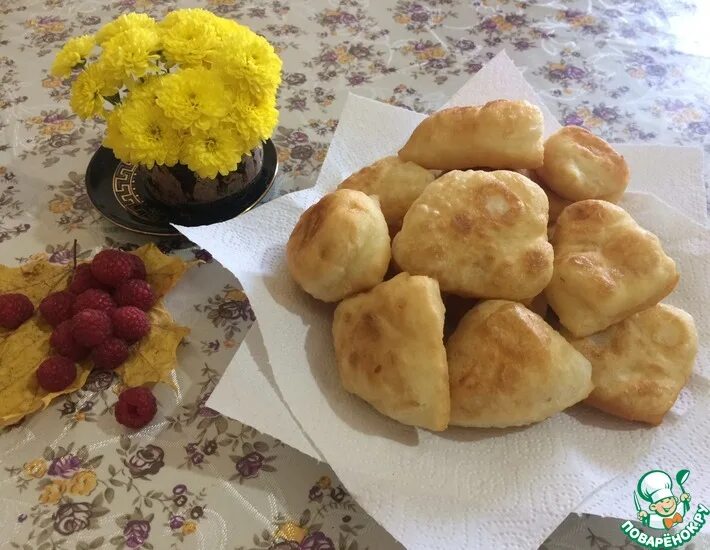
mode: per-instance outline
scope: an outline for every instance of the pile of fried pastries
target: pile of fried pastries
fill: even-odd
[[[580,402],[621,418],[658,425],[690,377],[699,344],[693,318],[682,309],[659,303],[678,285],[679,273],[657,237],[640,226],[617,202],[626,190],[630,173],[624,158],[605,141],[580,127],[563,127],[544,141],[542,111],[526,101],[495,100],[484,105],[443,109],[422,121],[396,156],[385,157],[353,174],[301,215],[287,243],[286,256],[290,275],[305,292],[324,302],[337,302],[332,329],[337,366],[343,386],[383,414],[402,423],[437,431],[451,427],[511,427],[539,422]]]

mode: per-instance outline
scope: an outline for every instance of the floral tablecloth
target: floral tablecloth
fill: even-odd
[[[69,112],[65,86],[47,73],[53,54],[69,36],[91,32],[120,13],[143,10],[159,17],[175,7],[202,6],[247,24],[272,40],[284,61],[284,81],[280,94],[281,120],[274,139],[280,153],[279,193],[311,186],[337,124],[338,112],[348,91],[420,111],[434,110],[487,60],[504,47],[563,123],[584,125],[610,140],[698,145],[710,150],[710,42],[702,25],[710,19],[707,2],[659,0],[502,1],[414,0],[210,0],[200,3],[165,0],[0,0],[0,262],[16,263],[46,252],[54,263],[69,263],[75,238],[82,256],[104,245],[134,248],[147,239],[111,226],[90,204],[83,185],[85,168],[103,133],[100,124],[82,123]],[[159,241],[160,248],[207,261],[189,273],[167,302],[178,321],[191,327],[193,332],[179,353],[178,392],[166,387],[158,389],[159,413],[152,425],[136,435],[127,432],[113,420],[116,381],[110,373],[94,373],[81,392],[60,400],[1,435],[0,547],[33,549],[158,548],[358,550],[399,548],[398,544],[361,510],[327,465],[320,464],[264,434],[217,414],[203,405],[255,317],[235,279],[201,251],[176,238]],[[590,529],[578,547],[612,548]]]

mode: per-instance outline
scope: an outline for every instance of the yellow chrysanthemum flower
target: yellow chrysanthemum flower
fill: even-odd
[[[227,114],[228,108],[227,92],[222,81],[216,72],[201,67],[199,68],[190,68],[163,77],[157,95],[156,103],[162,108],[165,114],[173,123],[176,128],[188,130],[194,129],[205,130]]]
[[[252,103],[259,103],[275,95],[281,80],[281,74],[282,62],[270,44],[262,37],[255,35],[247,40],[241,48],[224,48],[215,56],[213,64],[224,72],[231,88],[244,97],[249,98]]]
[[[218,37],[220,38],[225,45],[239,44],[243,39],[254,33],[246,26],[240,24],[233,20],[219,17],[214,20],[214,27]]]
[[[172,11],[168,13],[160,23],[160,27],[165,30],[169,30],[187,24],[196,23],[213,25],[223,18],[221,18],[208,10],[200,8],[187,8]]]
[[[109,23],[103,26],[96,34],[96,41],[100,46],[107,42],[117,35],[126,31],[131,32],[136,29],[143,29],[154,32],[157,32],[157,23],[149,16],[145,14],[133,13],[128,13],[121,16]]]
[[[108,79],[101,63],[94,63],[87,66],[78,76],[74,82],[71,89],[70,104],[74,112],[83,119],[85,119],[96,116],[103,117],[106,112],[105,106],[106,102],[106,97],[114,96],[118,91],[116,84]]]
[[[152,75],[138,81],[131,81],[127,83],[127,87],[129,94],[132,99],[148,101],[154,104],[157,98],[157,94],[162,84],[161,76],[156,75]]]
[[[51,68],[51,73],[53,76],[64,77],[69,76],[75,67],[86,60],[89,56],[96,43],[95,38],[91,35],[84,35],[72,38],[68,41],[56,56]]]
[[[217,34],[214,20],[219,19],[214,16],[207,18],[200,14],[206,10],[181,10],[177,12],[172,12],[160,26],[163,46],[162,52],[169,65],[179,64],[183,67],[192,67],[201,66],[204,60],[208,58],[221,48],[222,44]],[[171,14],[178,14],[178,17],[168,20]]]
[[[106,115],[107,126],[106,133],[103,140],[103,145],[113,151],[115,156],[122,161],[128,163],[132,162],[129,148],[127,146],[127,140],[121,131],[121,127],[122,105],[118,107]]]
[[[100,59],[117,79],[128,82],[132,79],[136,80],[149,74],[159,71],[158,63],[160,59],[159,51],[161,47],[159,36],[156,31],[143,28],[136,28],[116,35],[103,45],[104,49]]]
[[[215,178],[218,173],[226,175],[236,168],[243,154],[249,150],[242,142],[241,138],[235,130],[225,125],[220,125],[209,130],[188,136],[183,143],[180,160],[200,176],[206,178]]]
[[[181,142],[181,136],[172,126],[159,107],[152,103],[129,98],[121,107],[119,122],[119,128],[120,134],[125,141],[125,146],[128,151],[131,163],[144,165],[150,169],[155,164],[171,166],[177,163]]]
[[[263,102],[257,105],[241,102],[237,99],[232,105],[227,120],[234,125],[236,133],[240,135],[245,145],[246,149],[243,153],[250,151],[258,146],[271,136],[278,122],[278,111],[275,107],[275,101],[273,100]]]

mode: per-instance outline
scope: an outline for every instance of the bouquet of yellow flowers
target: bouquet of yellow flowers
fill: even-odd
[[[213,178],[220,174],[225,175],[234,170],[242,158],[270,137],[277,123],[276,94],[281,78],[281,61],[268,41],[244,26],[201,9],[184,9],[171,12],[159,23],[146,14],[128,13],[105,25],[94,35],[79,36],[69,40],[57,55],[52,67],[54,76],[66,77],[76,74],[71,91],[71,108],[82,118],[106,118],[107,128],[104,142],[122,162],[146,166],[183,164],[203,178]]]

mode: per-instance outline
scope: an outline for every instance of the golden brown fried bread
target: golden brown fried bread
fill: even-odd
[[[620,199],[628,184],[629,170],[624,158],[613,149],[607,142],[583,128],[575,126],[567,126],[560,129],[546,140],[544,147],[544,165],[536,171],[543,183],[563,199],[574,201],[589,199],[599,199],[615,202]]]
[[[430,278],[402,273],[380,284],[368,292],[346,299],[336,308],[333,326],[334,344],[339,374],[346,390],[362,398],[383,414],[402,423],[438,431],[447,428],[450,412],[449,381],[445,349],[443,343],[444,307],[437,282]]]
[[[603,330],[635,313],[655,305],[673,290],[679,278],[674,261],[666,255],[657,237],[639,226],[627,212],[612,203],[596,200],[585,200],[573,204],[564,209],[557,222],[552,240],[555,252],[553,277],[544,292],[550,305],[557,314],[562,325],[578,338]]]
[[[411,161],[426,168],[448,170],[482,167],[495,168],[539,168],[543,162],[543,115],[539,108],[525,101],[495,100],[481,106],[454,107],[441,110],[424,119],[417,127],[399,153],[401,160]]]
[[[689,379],[698,349],[698,338],[693,319],[686,311],[664,304],[659,304],[632,316],[600,333],[581,339],[573,339],[569,342],[592,363],[592,377],[595,388],[586,401],[590,405],[621,418],[658,425],[675,402],[681,389]]]
[[[451,391],[451,425],[474,427],[505,427],[526,425],[543,420],[586,398],[593,389],[590,363],[540,317],[519,303],[501,300],[491,300],[479,304],[466,314],[446,345]]]
[[[434,173],[412,162],[404,161],[397,156],[388,156],[356,172],[343,181],[338,188],[355,189],[372,196],[377,196],[383,213],[388,225],[393,233],[399,230],[404,216],[413,202],[421,194],[425,187],[435,179]]]
[[[387,224],[376,200],[359,191],[351,190],[338,190],[325,196],[302,214],[288,241],[286,252],[288,269],[295,281],[307,292],[316,298],[328,302],[338,301],[349,295],[371,288],[383,280],[390,261],[390,241]]]
[[[520,174],[512,171],[472,171],[450,171],[431,183],[414,203],[405,216],[402,229],[393,240],[393,257],[402,270],[415,274],[427,275],[438,280],[443,291],[472,298],[502,298],[520,300],[534,297],[548,284],[552,273],[553,250],[547,239],[547,199],[539,186]]]

